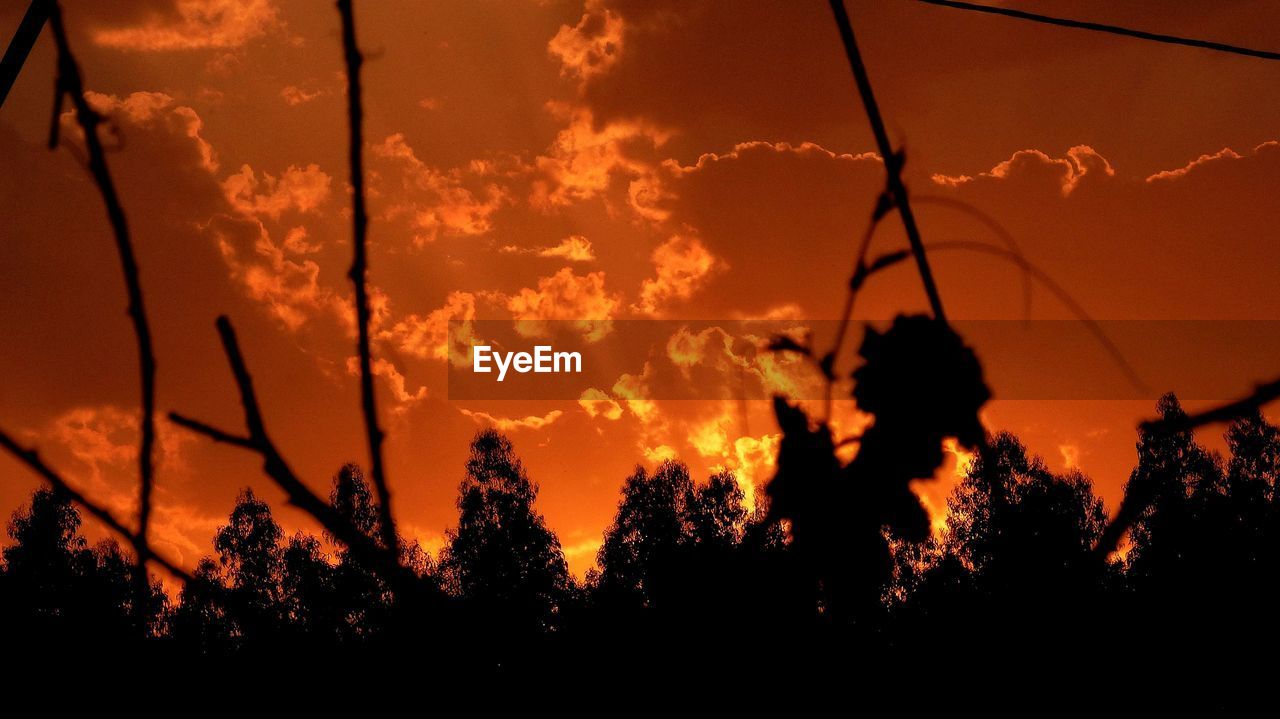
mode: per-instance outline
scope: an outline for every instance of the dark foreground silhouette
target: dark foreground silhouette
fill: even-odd
[[[1130,699],[1227,705],[1266,688],[1247,677],[1268,671],[1277,631],[1275,578],[1280,567],[1280,431],[1257,415],[1236,421],[1227,430],[1229,458],[1208,453],[1186,432],[1140,436],[1130,485],[1148,486],[1150,504],[1134,524],[1124,556],[1101,560],[1093,550],[1107,517],[1088,479],[1077,472],[1054,475],[1011,434],[999,434],[986,443],[951,499],[945,530],[935,536],[910,527],[905,538],[883,526],[873,537],[859,536],[861,488],[846,488],[830,519],[850,530],[845,555],[807,555],[789,525],[764,508],[748,513],[738,481],[727,471],[696,483],[679,461],[636,471],[625,481],[615,521],[605,530],[596,568],[580,583],[569,574],[559,541],[535,509],[537,493],[507,437],[490,430],[476,435],[460,489],[458,522],[436,560],[402,538],[400,553],[420,585],[414,594],[397,594],[331,537],[284,536],[268,505],[247,488],[213,538],[216,556],[203,559],[178,597],[167,597],[154,578],[140,597],[133,559],[112,540],[87,547],[76,508],[54,490],[41,489],[11,517],[0,580],[0,624],[9,656],[103,669],[123,660],[151,667],[312,672],[361,671],[492,682],[669,688],[689,683],[689,692],[764,692],[786,697],[802,686],[806,697],[857,690],[870,697],[920,686],[914,704],[965,700],[936,688],[963,686],[983,696],[1037,696],[1054,686],[1058,704],[1098,701],[1121,685]],[[371,539],[381,537],[380,511],[360,468],[347,464],[333,477],[330,504]],[[866,568],[882,546],[890,548],[884,574]],[[1166,419],[1183,412],[1169,395],[1157,407]]]

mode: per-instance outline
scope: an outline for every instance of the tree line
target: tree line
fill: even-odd
[[[55,489],[39,489],[10,519],[0,575],[0,619],[9,646],[136,651],[159,656],[252,657],[293,654],[349,658],[421,646],[492,669],[604,658],[635,673],[673,649],[710,661],[771,647],[805,647],[812,659],[843,647],[895,657],[917,657],[946,637],[985,662],[1016,656],[1067,663],[1107,647],[1143,648],[1153,656],[1236,655],[1242,647],[1274,637],[1275,571],[1280,567],[1280,429],[1257,414],[1233,422],[1226,431],[1228,457],[1204,449],[1188,431],[1140,435],[1130,483],[1150,488],[1151,501],[1134,524],[1122,555],[1101,561],[1093,552],[1108,516],[1089,479],[1076,469],[1054,474],[1011,433],[996,434],[983,448],[950,498],[945,529],[917,542],[882,531],[892,550],[891,580],[879,588],[880,602],[851,615],[830,612],[828,591],[794,550],[788,526],[760,507],[748,512],[740,485],[728,470],[696,483],[683,463],[667,460],[651,472],[638,465],[623,485],[616,516],[604,533],[595,567],[579,582],[568,570],[560,542],[536,508],[537,492],[508,437],[490,429],[474,437],[457,499],[458,519],[437,557],[400,537],[401,561],[422,584],[419,596],[398,596],[336,538],[284,533],[267,502],[246,488],[213,538],[214,555],[202,559],[177,597],[168,597],[153,577],[140,597],[134,560],[112,539],[88,546],[77,509]],[[376,496],[360,467],[348,463],[332,477],[329,502],[350,524],[375,541],[383,541]],[[1157,404],[1163,419],[1182,416],[1178,400],[1169,394]]]

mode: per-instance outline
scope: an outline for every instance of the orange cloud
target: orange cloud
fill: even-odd
[[[296,331],[318,312],[331,311],[341,317],[349,311],[342,299],[319,281],[320,266],[315,260],[292,257],[288,243],[283,247],[273,242],[265,226],[255,220],[240,220],[223,214],[211,219],[205,228],[214,238],[232,277],[241,283],[250,297],[265,304],[273,315],[289,329]],[[291,232],[293,250],[299,247],[297,233]]]
[[[621,301],[605,289],[605,272],[593,272],[582,276],[574,274],[571,268],[565,267],[552,276],[539,278],[537,289],[523,288],[517,294],[505,298],[505,305],[517,322],[517,331],[524,336],[540,336],[546,333],[545,322],[551,320],[572,321],[574,327],[581,331],[585,339],[592,341],[601,339],[612,330],[611,319],[620,307]]]
[[[534,184],[530,205],[545,212],[602,196],[616,180],[652,184],[656,164],[636,157],[636,151],[660,147],[671,137],[670,132],[639,120],[618,120],[597,128],[589,109],[551,103],[549,109],[568,124],[559,133],[546,154],[535,159],[535,166],[541,176]],[[632,193],[628,187],[628,197],[647,197],[648,193],[640,192]]]
[[[601,390],[594,388],[589,388],[583,392],[578,401],[579,405],[591,418],[602,417],[608,420],[615,421],[621,418],[623,413],[621,405]]]
[[[548,43],[548,52],[561,63],[561,76],[576,78],[584,83],[595,77],[605,73],[618,62],[622,53],[625,27],[621,16],[606,8],[600,0],[587,0],[583,16],[575,26],[562,25],[557,33]]]
[[[449,294],[444,305],[423,317],[412,313],[398,322],[389,330],[379,333],[379,339],[393,341],[399,350],[422,359],[448,360],[456,365],[464,365],[470,361],[469,352],[472,336],[470,323],[476,318],[476,296],[467,292],[456,291]],[[451,338],[449,330],[449,320],[455,320],[463,323],[460,330]]]
[[[280,178],[263,172],[260,179],[249,165],[243,165],[239,172],[228,177],[221,183],[228,202],[237,210],[245,215],[258,215],[278,219],[283,212],[293,211],[304,213],[315,211],[328,196],[332,179],[314,163],[302,168],[291,164]]]
[[[580,235],[573,235],[566,238],[554,247],[542,249],[537,253],[539,257],[560,258],[574,262],[589,262],[595,260],[595,256],[590,240]]]
[[[212,147],[201,135],[204,123],[192,107],[177,105],[173,97],[159,92],[135,92],[122,99],[115,95],[86,91],[86,98],[96,111],[106,116],[111,116],[128,124],[151,130],[162,130],[174,136],[187,138],[193,142],[200,158],[200,165],[211,173],[218,169],[218,163]],[[69,110],[62,118],[63,125],[78,137],[82,135]]]
[[[1064,197],[1070,194],[1085,177],[1091,175],[1115,176],[1115,172],[1109,162],[1088,145],[1078,145],[1069,149],[1065,158],[1054,158],[1039,150],[1024,150],[1015,152],[1011,158],[998,164],[989,171],[981,173],[977,177],[967,175],[953,176],[934,174],[931,179],[937,184],[952,188],[981,179],[1000,180],[1022,176],[1031,177],[1043,177],[1047,183],[1056,184]]]
[[[673,236],[653,251],[651,256],[657,276],[643,281],[640,291],[640,299],[632,308],[644,314],[658,315],[669,302],[688,300],[710,275],[722,265],[696,237]]]
[[[512,245],[501,247],[500,252],[507,254],[533,254],[539,257],[550,258],[558,258],[573,262],[590,262],[596,259],[592,243],[585,237],[581,235],[573,235],[564,239],[557,245],[548,247],[525,249]]]
[[[413,241],[420,245],[434,241],[443,236],[474,236],[488,233],[492,228],[492,216],[511,200],[509,192],[491,180],[498,172],[493,163],[473,162],[466,167],[444,172],[427,165],[418,158],[401,133],[395,133],[371,149],[374,155],[392,163],[401,173],[401,195],[390,203],[386,213],[388,218],[407,217],[418,232]],[[478,184],[476,188],[467,187],[468,182]]]
[[[562,410],[553,410],[543,416],[532,415],[522,418],[502,418],[483,412],[460,409],[460,412],[481,426],[491,426],[501,431],[508,432],[523,429],[529,429],[540,430],[552,424],[564,414]]]
[[[405,405],[418,402],[426,398],[428,391],[425,386],[420,386],[413,392],[408,391],[406,378],[392,362],[382,358],[374,358],[370,366],[375,377],[383,377],[398,404],[393,408],[393,412],[400,414],[408,409]],[[346,367],[348,374],[352,376],[360,376],[359,358],[353,356],[347,358]]]
[[[1173,180],[1183,177],[1198,168],[1217,161],[1228,160],[1241,160],[1242,156],[1230,148],[1224,148],[1213,154],[1203,154],[1183,167],[1154,173],[1145,179],[1149,183]],[[1273,141],[1259,146],[1254,149],[1254,154],[1265,146],[1278,144]]]
[[[133,51],[161,51],[236,48],[262,36],[281,25],[278,10],[271,0],[177,0],[172,14],[156,14],[139,26],[95,30],[92,36],[96,44],[117,49]]]
[[[286,104],[290,106],[296,106],[310,102],[320,97],[325,94],[323,90],[317,89],[310,89],[293,85],[283,87],[280,94]]]

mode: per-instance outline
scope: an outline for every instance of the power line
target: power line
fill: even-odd
[[[979,12],[1063,27],[1096,31],[1145,40],[1205,49],[1269,60],[1280,60],[1280,53],[1247,48],[1211,41],[1154,33],[1106,24],[1055,17],[1011,9],[953,0],[916,0],[921,3],[961,10]]]

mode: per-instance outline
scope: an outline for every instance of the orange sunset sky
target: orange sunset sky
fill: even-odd
[[[509,434],[541,492],[538,502],[577,575],[589,568],[630,468],[676,455],[700,477],[723,465],[748,486],[768,480],[778,436],[766,402],[646,400],[642,373],[601,389],[595,400],[450,402],[445,383],[449,319],[837,318],[856,242],[884,178],[827,3],[571,0],[356,2],[358,39],[369,60],[363,70],[376,364],[390,480],[402,531],[436,551],[456,515],[454,501],[471,435],[491,423]],[[906,174],[925,240],[994,239],[989,229],[929,196],[964,201],[998,219],[1028,255],[1099,319],[1278,319],[1280,250],[1280,64],[890,0],[850,0],[850,13],[891,134],[907,148]],[[365,462],[347,271],[351,254],[344,87],[338,13],[327,0],[64,0],[65,20],[94,105],[113,119],[109,160],[132,227],[156,343],[159,407],[238,429],[241,411],[212,323],[223,312],[237,325],[273,437],[300,475],[320,489],[344,461]],[[53,39],[45,31],[0,113],[0,425],[31,444],[78,486],[126,514],[136,495],[137,370],[122,281],[101,202],[72,148],[46,150],[54,69]],[[263,477],[255,455],[210,443],[161,420],[153,541],[160,552],[193,567],[244,485],[270,498],[285,529],[316,529]],[[1015,432],[1054,469],[1083,469],[1113,510],[1134,459],[1135,426],[1155,401],[1002,401],[995,381],[987,426]],[[1280,49],[1280,5],[1266,1],[1002,2],[1023,9],[1273,50]],[[937,253],[933,267],[952,319],[1019,319],[1023,312],[1018,273],[988,257]],[[861,320],[926,308],[918,279],[906,266],[874,278],[857,301]],[[0,514],[8,515],[38,483],[8,455],[0,456]],[[933,512],[943,512],[954,471],[920,488]],[[7,41],[29,2],[0,0],[0,33]],[[1041,290],[1031,316],[1058,320],[1072,315]],[[875,239],[880,250],[905,246],[899,223],[891,216]],[[1189,355],[1166,360],[1212,369],[1222,358]],[[837,419],[846,432],[858,422],[847,405]],[[1217,448],[1220,427],[1201,436]],[[1263,377],[1239,377],[1240,392]]]

